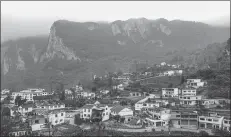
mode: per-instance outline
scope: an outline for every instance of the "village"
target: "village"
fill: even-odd
[[[139,133],[142,132],[154,134],[160,132],[166,133],[168,135],[174,132],[189,132],[207,135],[213,135],[219,131],[230,133],[230,99],[220,98],[209,98],[206,93],[208,82],[202,79],[197,78],[193,79],[192,78],[184,79],[185,70],[179,65],[172,65],[162,62],[161,64],[154,66],[160,70],[154,74],[150,67],[143,72],[129,73],[115,73],[109,80],[110,86],[99,86],[96,88],[88,89],[80,84],[74,85],[71,89],[65,89],[60,95],[55,91],[48,91],[38,88],[29,88],[24,90],[12,92],[11,90],[5,89],[1,91],[1,110],[2,132],[6,135],[14,136],[35,135],[51,136],[70,135],[81,135],[86,131],[91,131],[96,128],[100,130],[106,131]],[[104,77],[98,77],[94,75],[93,80],[96,84],[100,85],[100,81],[104,79],[109,79],[108,74]]]

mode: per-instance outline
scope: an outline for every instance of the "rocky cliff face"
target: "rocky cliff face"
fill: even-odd
[[[42,61],[53,59],[56,55],[56,57],[68,60],[77,60],[81,61],[80,58],[75,55],[75,51],[74,51],[66,46],[64,44],[61,38],[56,35],[56,29],[54,25],[53,24],[50,30],[50,33],[47,47],[45,52],[42,56],[41,54],[40,62],[44,62]]]
[[[4,42],[1,47],[2,51],[1,60],[2,67],[4,75],[14,75],[10,72],[38,72],[43,71],[43,68],[49,68],[73,75],[73,70],[79,70],[83,73],[93,74],[100,70],[100,74],[106,72],[115,71],[115,68],[123,68],[128,71],[129,69],[128,65],[134,60],[138,60],[143,61],[147,60],[152,63],[157,63],[161,61],[165,61],[169,56],[165,55],[166,52],[182,49],[197,49],[199,44],[201,49],[214,42],[222,42],[230,37],[230,33],[229,28],[222,28],[212,27],[202,23],[182,21],[169,21],[164,19],[150,20],[143,18],[131,19],[124,21],[115,21],[111,23],[87,22],[83,23],[67,21],[68,20],[59,20],[53,23],[50,30],[49,37],[32,37],[22,38],[17,40]],[[199,59],[192,55],[191,59],[194,62]],[[37,74],[40,78],[40,73]],[[114,59],[118,57],[121,59]]]

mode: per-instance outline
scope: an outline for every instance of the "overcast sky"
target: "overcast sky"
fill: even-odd
[[[192,21],[200,21],[209,24],[214,25],[225,26],[229,26],[230,18],[230,1],[207,1],[203,2],[199,1],[153,1],[97,1],[93,2],[87,1],[1,1],[1,42],[10,39],[14,39],[20,37],[39,35],[49,35],[49,30],[54,21],[61,19],[63,19],[82,22],[87,21],[105,21],[126,20],[130,18],[138,18],[143,17],[149,19],[153,19],[164,18],[168,20],[172,20],[176,19]]]
[[[51,20],[64,19],[76,21],[104,21],[125,20],[131,18],[135,18],[144,17],[149,19],[164,18],[171,20],[178,19],[185,20],[200,21],[209,20],[220,17],[225,16],[230,16],[230,1],[203,1],[205,2],[197,1],[97,1],[93,2],[87,1],[17,1],[19,2],[11,1],[2,1],[1,4],[1,12],[2,16],[6,16],[14,19],[18,18],[23,19],[30,19],[28,20],[37,19],[47,19]]]

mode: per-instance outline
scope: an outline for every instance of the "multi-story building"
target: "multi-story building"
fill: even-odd
[[[15,116],[15,113],[19,112],[21,115],[24,115],[28,113],[33,111],[34,104],[25,104],[21,106],[15,106],[10,109],[11,116]]]
[[[150,98],[148,97],[146,98],[145,98],[139,101],[135,104],[135,110],[141,110],[143,108],[151,108],[156,107],[165,106],[170,103],[169,102],[167,99],[154,98]]]
[[[202,115],[204,116],[199,116],[199,127],[202,129],[222,129],[223,120],[224,118],[223,116],[211,115]]]
[[[65,110],[63,109],[56,109],[50,110],[43,108],[35,108],[34,110],[33,108],[32,114],[37,115],[43,115],[51,125],[55,126],[56,125],[64,123],[65,115]]]
[[[191,87],[195,88],[204,87],[206,83],[207,82],[205,82],[200,79],[187,79],[187,87]]]
[[[42,96],[53,95],[53,92],[46,92],[45,89],[26,89],[28,90],[24,90],[19,92],[13,92],[12,94],[13,100],[15,100],[17,96],[21,96],[22,99],[26,99],[28,101],[34,101],[33,97],[36,96]]]
[[[10,91],[9,89],[5,89],[1,91],[1,95],[7,94],[11,92]]]
[[[162,88],[162,97],[165,98],[174,97],[178,97],[179,93],[180,95],[180,90],[177,88]]]
[[[61,109],[65,108],[65,104],[64,103],[56,102],[41,101],[36,101],[35,104],[36,104],[36,108],[41,109],[53,110],[56,109]]]
[[[159,122],[162,124],[160,125],[162,126],[167,126],[167,125],[169,121],[171,116],[171,112],[170,109],[160,108],[149,108],[145,110],[149,113],[147,114],[151,114],[153,116],[150,118],[146,120],[149,122],[154,122],[149,124],[156,126],[160,124],[156,124]]]
[[[32,129],[32,131],[38,131],[49,128],[47,125],[48,125],[48,120],[44,117],[46,116],[40,115],[36,115],[34,116],[28,117],[28,119]]]
[[[102,119],[102,121],[108,120],[109,118],[110,112],[111,112],[108,106],[107,105],[99,104],[87,104],[83,106],[80,114],[80,118],[85,119],[92,119],[93,114],[98,113],[99,115]]]
[[[230,125],[231,127],[231,120],[229,115],[228,117],[224,117],[223,122],[223,130],[228,131],[230,132],[231,130]]]
[[[196,89],[192,88],[186,88],[181,90],[181,95],[184,96],[196,96],[197,94],[197,93]]]
[[[50,123],[51,121],[51,125],[56,125],[64,123],[65,115],[65,110],[63,109],[55,109],[53,110],[49,110],[48,113],[49,114],[48,117]]]
[[[219,99],[203,99],[201,102],[202,105],[206,107],[204,108],[213,108],[218,106],[222,106],[221,107],[225,105],[226,103],[227,105],[227,99],[223,99],[221,98]]]
[[[198,114],[196,112],[189,110],[173,110],[171,111],[171,115],[170,119],[173,127],[178,128],[183,128],[194,129],[198,129]]]
[[[80,96],[84,98],[95,98],[95,96],[96,96],[94,92],[84,91],[80,93]]]
[[[191,96],[189,95],[185,95],[183,96],[182,94],[180,97],[179,95],[180,104],[186,106],[191,106],[198,105],[200,102],[202,98],[202,96],[201,95],[193,96],[195,95]]]

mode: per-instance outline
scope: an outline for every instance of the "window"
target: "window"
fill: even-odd
[[[48,123],[48,119],[46,117],[45,122],[46,123]]]
[[[224,121],[225,124],[228,124],[228,121]]]
[[[57,113],[56,115],[55,113],[55,117],[58,117]]]
[[[28,108],[25,108],[25,111],[28,111]]]
[[[63,113],[61,113],[61,116],[63,116]]]
[[[56,120],[55,123],[58,123],[58,120]]]
[[[176,115],[176,117],[180,117],[180,115]]]
[[[84,112],[86,112],[86,109],[84,109]]]
[[[60,122],[64,121],[62,120],[64,119],[60,119]]]
[[[200,120],[205,120],[205,118],[200,118]]]
[[[190,97],[187,97],[187,99],[190,99]]]
[[[86,116],[86,114],[83,115]]]
[[[214,122],[218,122],[218,119],[213,119]]]
[[[35,123],[38,124],[39,124],[39,120],[35,120]]]
[[[107,111],[107,108],[106,109]]]
[[[108,115],[108,112],[106,112],[106,115]]]
[[[183,98],[186,99],[186,97]]]
[[[90,117],[90,114],[88,114],[88,117]]]
[[[90,112],[90,109],[88,109],[88,112]]]
[[[207,119],[207,121],[212,121],[212,119]]]

